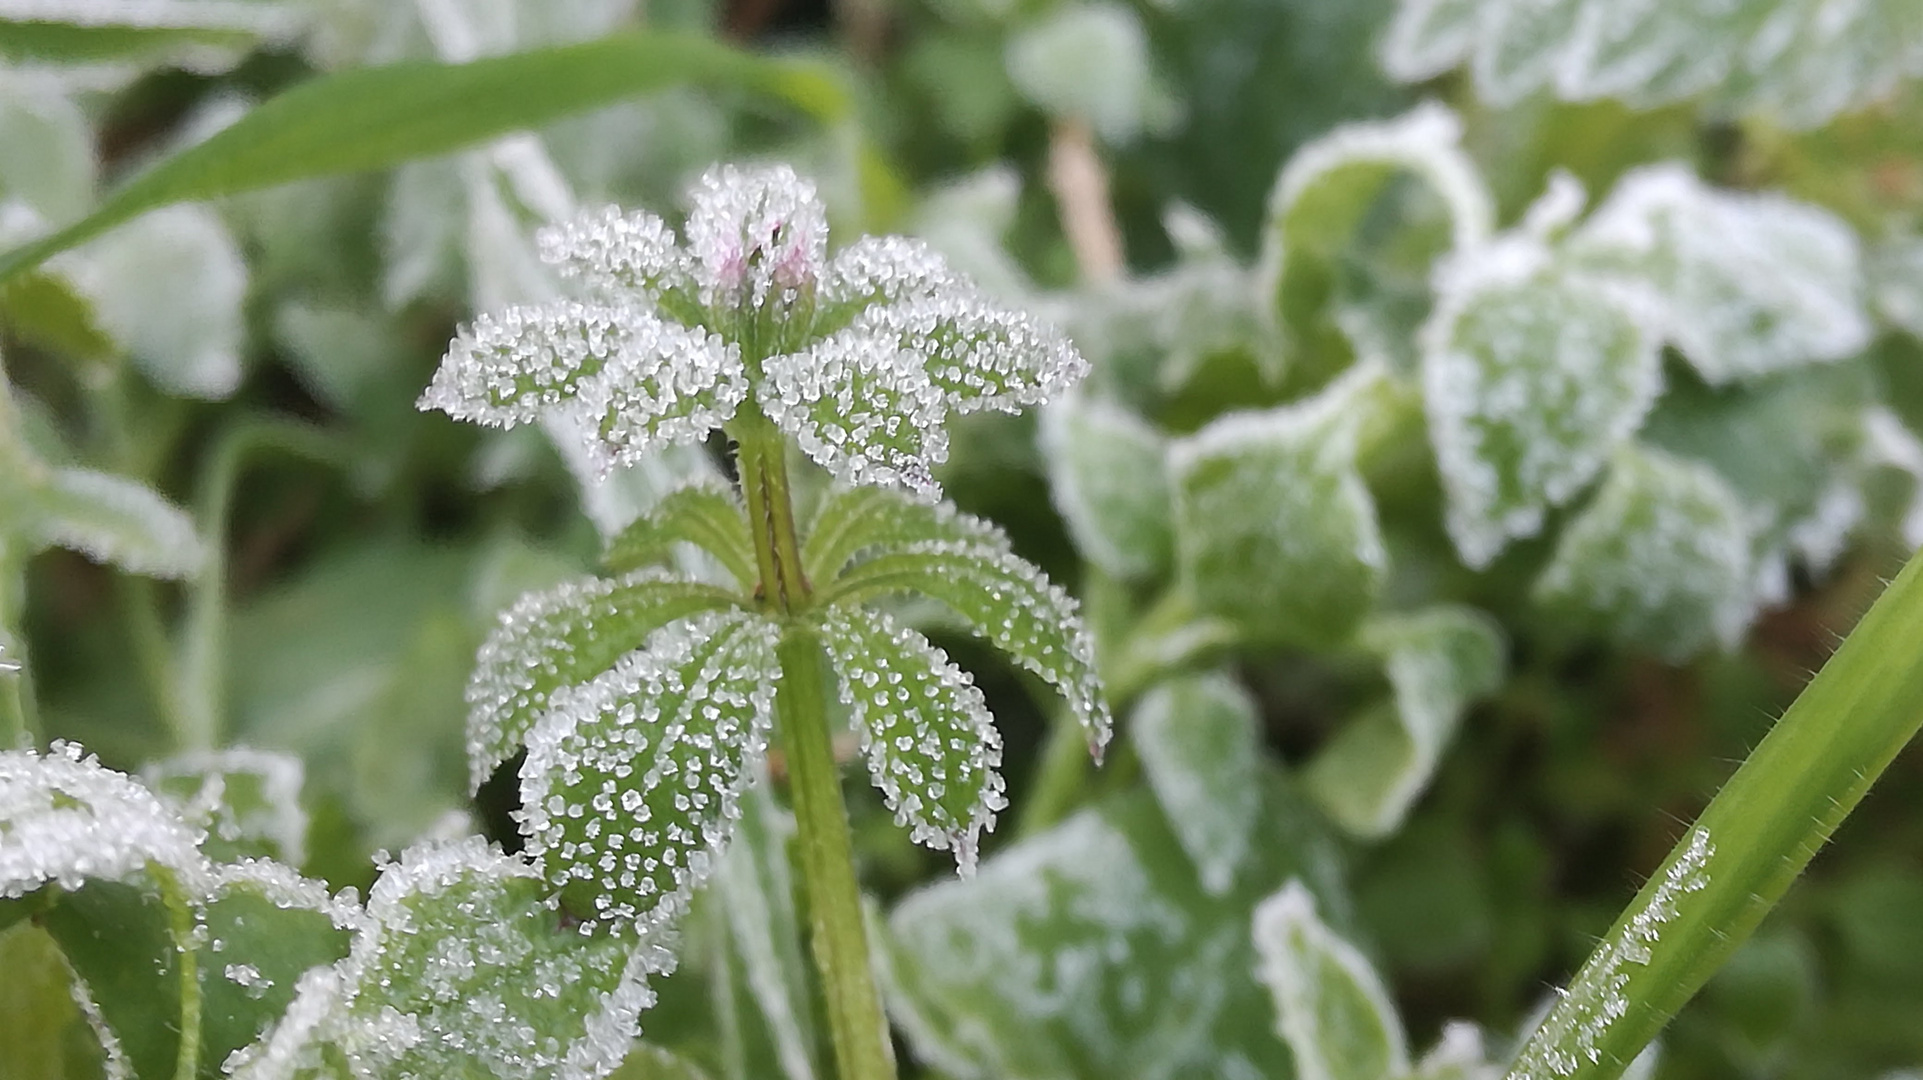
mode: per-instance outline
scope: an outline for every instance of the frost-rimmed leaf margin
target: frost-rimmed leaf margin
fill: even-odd
[[[208,555],[191,519],[184,511],[145,485],[124,476],[69,466],[52,470],[39,482],[28,487],[24,528],[38,543],[73,550],[94,561],[111,564],[132,573],[167,579],[190,579],[198,575]]]
[[[948,502],[926,503],[883,487],[843,485],[824,497],[811,522],[801,552],[809,579],[821,585],[835,581],[856,557],[874,549],[926,541],[975,543],[1010,551],[1009,539],[995,523],[964,513]]]
[[[752,542],[741,501],[733,488],[715,479],[700,479],[667,493],[651,508],[619,531],[604,547],[602,565],[609,574],[626,574],[671,556],[676,542],[692,543],[717,559],[743,589],[753,588],[758,576]]]
[[[1166,466],[1167,439],[1149,423],[1117,403],[1071,393],[1050,404],[1041,415],[1040,439],[1048,472],[1051,498],[1082,554],[1105,571],[1125,579],[1150,578],[1164,571],[1169,564],[1173,542],[1170,530],[1171,502]]]
[[[1194,865],[1203,888],[1214,897],[1227,894],[1247,853],[1261,807],[1262,752],[1258,708],[1246,689],[1223,671],[1181,676],[1155,685],[1137,702],[1129,718],[1129,732],[1139,751],[1142,768],[1170,826]]]
[[[1332,931],[1317,915],[1314,897],[1300,879],[1292,879],[1255,908],[1252,932],[1259,960],[1258,977],[1270,989],[1276,1004],[1278,1032],[1290,1046],[1301,1080],[1377,1080],[1407,1076],[1411,1063],[1399,1013],[1374,967],[1355,946]],[[1344,1037],[1362,1039],[1362,1045],[1340,1045]]]

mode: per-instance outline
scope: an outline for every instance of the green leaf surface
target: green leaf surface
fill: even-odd
[[[888,916],[890,1009],[919,1060],[940,1074],[967,1080],[1019,1076],[1042,1080],[1096,1080],[1124,1075],[1142,1080],[1289,1075],[1288,1051],[1275,1034],[1273,1006],[1257,983],[1248,914],[1255,901],[1291,875],[1307,875],[1325,900],[1334,895],[1332,849],[1297,803],[1265,782],[1260,828],[1262,839],[1232,892],[1217,898],[1203,890],[1191,862],[1148,793],[1139,790],[1081,813],[984,861],[975,878],[929,885],[904,898]]]
[[[1053,500],[1084,558],[1119,578],[1151,578],[1167,568],[1172,544],[1170,528],[1170,495],[1165,466],[1166,439],[1145,421],[1115,403],[1071,396],[1052,404],[1043,414],[1042,441]]]
[[[649,638],[646,645],[591,682],[559,691],[528,737],[528,756],[521,769],[522,821],[530,851],[579,916],[647,932],[678,917],[693,890],[710,872],[733,828],[741,791],[753,778],[771,727],[779,627],[749,612],[714,612],[671,624]]]
[[[342,927],[348,916],[328,901],[324,887],[298,878],[293,872],[269,863],[228,871],[213,898],[196,911],[198,941],[196,963],[200,989],[201,1045],[199,1055],[201,1076],[221,1076],[220,1066],[232,1052],[250,1044],[278,1022],[296,994],[298,981],[308,969],[336,962],[348,952],[349,934]]]
[[[218,862],[236,862],[246,858],[271,859],[296,867],[304,865],[308,817],[300,801],[304,767],[299,759],[287,754],[233,748],[176,756],[143,769],[142,779],[191,828],[205,832],[200,850]]]
[[[1505,667],[1504,638],[1496,621],[1472,608],[1442,607],[1409,614],[1379,617],[1362,629],[1362,645],[1382,659],[1392,688],[1393,700],[1368,710],[1345,726],[1317,755],[1305,773],[1306,789],[1339,825],[1360,837],[1379,838],[1395,831],[1430,780],[1468,705],[1499,687]]]
[[[1609,476],[1591,503],[1563,530],[1552,559],[1534,588],[1537,601],[1619,641],[1678,662],[1713,644],[1733,645],[1755,612],[1749,517],[1728,484],[1710,468],[1651,450],[1629,448],[1617,454]]]
[[[872,548],[929,541],[946,542],[970,542],[1006,548],[1008,542],[997,525],[957,510],[950,502],[926,503],[880,486],[863,485],[839,488],[828,495],[810,523],[802,552],[807,577],[821,587],[836,580],[854,557]]]
[[[72,997],[70,971],[55,942],[38,926],[19,923],[0,932],[0,970],[8,974],[0,983],[0,1048],[0,1080],[76,1080],[101,1071],[101,1064],[86,1052],[94,1038]]]
[[[773,1065],[785,1080],[813,1080],[820,1072],[821,1049],[811,996],[812,974],[807,962],[789,847],[797,830],[793,816],[776,801],[772,785],[763,778],[755,780],[741,795],[735,834],[719,864],[709,894],[712,911],[719,908],[732,958],[738,962],[744,988],[772,1048]]]
[[[1129,719],[1129,732],[1138,749],[1143,771],[1176,836],[1195,865],[1199,879],[1211,896],[1227,893],[1248,853],[1261,802],[1262,761],[1260,720],[1255,703],[1241,685],[1222,672],[1177,677],[1154,687],[1140,699]]]
[[[840,118],[848,108],[842,87],[819,66],[803,61],[757,58],[705,38],[653,32],[628,32],[588,42],[454,64],[411,61],[383,67],[360,68],[314,78],[274,98],[202,142],[163,161],[113,193],[85,219],[0,257],[0,281],[150,209],[177,202],[214,198],[311,177],[381,168],[414,159],[429,157],[682,82],[742,88],[783,100],[825,121]]]
[[[242,55],[257,39],[249,29],[200,26],[148,26],[106,23],[93,25],[42,19],[0,19],[0,54],[14,61],[44,61],[63,64],[81,64],[97,62],[128,62],[145,65],[186,58],[203,61],[210,57],[227,58]],[[249,7],[268,5],[244,4]]]
[[[1379,974],[1356,947],[1329,928],[1317,915],[1315,899],[1304,883],[1293,879],[1255,909],[1253,934],[1259,961],[1258,975],[1274,997],[1278,1030],[1290,1046],[1299,1080],[1383,1080],[1407,1075],[1411,1064],[1400,1017]]]
[[[1176,562],[1180,581],[1203,613],[1227,619],[1254,640],[1324,649],[1345,642],[1373,604],[1388,564],[1372,500],[1355,463],[1358,417],[1343,386],[1333,386],[1316,398],[1290,407],[1226,415],[1172,446],[1169,465],[1174,493]]]
[[[1056,689],[1080,725],[1093,752],[1099,754],[1109,739],[1112,721],[1094,664],[1093,642],[1081,621],[1078,603],[1033,566],[999,545],[969,541],[920,541],[884,551],[849,570],[830,601],[849,605],[869,596],[897,592],[916,593],[942,603],[962,618],[971,630]]]
[[[166,1080],[174,1076],[181,1057],[182,999],[182,951],[174,933],[174,915],[156,882],[129,884],[98,880],[67,894],[37,921],[55,940],[98,1013],[91,1017],[111,1068],[117,1062],[139,1080]]]
[[[481,648],[468,689],[468,757],[471,784],[477,788],[500,763],[513,756],[557,690],[586,682],[609,669],[619,658],[641,647],[649,635],[664,625],[696,613],[734,607],[738,601],[727,591],[651,570],[613,579],[593,578],[569,582],[548,591],[526,594],[499,617],[496,627]]]
[[[65,468],[56,470],[29,492],[27,530],[40,544],[72,549],[95,561],[113,564],[128,572],[163,578],[190,578],[198,574],[205,560],[205,550],[189,516],[151,489],[131,479],[86,469]]]
[[[608,1080],[711,1080],[710,1074],[694,1061],[662,1046],[646,1042],[640,1042],[635,1045],[619,1068],[609,1075]]]
[[[882,612],[835,606],[820,619],[820,637],[839,679],[839,693],[868,762],[870,775],[899,824],[910,826],[915,840],[934,848],[953,851],[962,874],[973,872],[982,832],[993,827],[996,813],[1006,806],[1000,767],[1002,743],[986,705],[971,676],[950,661],[945,652]]]
[[[607,545],[601,562],[608,573],[619,575],[671,558],[675,543],[691,543],[717,558],[744,588],[753,588],[758,577],[752,541],[740,501],[730,489],[717,484],[696,482],[665,495],[656,506],[626,526]]]

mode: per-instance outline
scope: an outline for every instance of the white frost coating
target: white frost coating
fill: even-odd
[[[952,850],[963,877],[974,873],[981,833],[992,829],[998,812],[1007,806],[1000,772],[1002,741],[973,677],[950,662],[945,652],[881,612],[834,608],[822,620],[822,639],[839,677],[841,700],[847,705],[873,780],[899,825],[911,827],[913,840],[939,850]]]
[[[117,1035],[108,1024],[103,1013],[84,979],[73,977],[69,981],[71,997],[103,1050],[106,1080],[134,1080],[135,1075],[132,1065]]]
[[[1293,879],[1257,906],[1253,918],[1253,936],[1258,958],[1256,978],[1269,988],[1277,1008],[1277,1032],[1289,1044],[1301,1080],[1363,1080],[1364,1076],[1401,1077],[1409,1072],[1409,1055],[1399,1016],[1378,974],[1358,949],[1328,928],[1318,917],[1313,896],[1300,879]],[[1348,1044],[1339,1048],[1326,1046],[1326,1036],[1340,1033]],[[1381,1060],[1357,1059],[1358,1052],[1375,1054]],[[1357,1005],[1367,1010],[1363,1015],[1354,1012]]]
[[[1475,1023],[1459,1020],[1446,1021],[1437,1043],[1415,1064],[1412,1076],[1426,1080],[1499,1080],[1503,1069],[1489,1061],[1482,1031]]]
[[[1630,1003],[1625,994],[1634,966],[1646,966],[1665,926],[1676,918],[1683,898],[1709,885],[1707,866],[1716,850],[1706,829],[1693,828],[1687,845],[1666,870],[1647,902],[1623,923],[1581,969],[1508,1072],[1512,1080],[1544,1080],[1549,1077],[1565,1077],[1600,1060],[1599,1044],[1613,1023],[1627,1012]]]
[[[0,18],[29,21],[46,21],[86,27],[123,27],[147,29],[190,29],[243,32],[266,36],[281,36],[291,32],[309,17],[298,5],[260,2],[256,0],[0,0]]]
[[[149,765],[142,772],[142,780],[173,806],[184,821],[228,843],[265,840],[272,846],[275,857],[292,866],[304,865],[308,817],[299,800],[304,777],[301,759],[286,754],[236,747],[213,751],[194,752]]]
[[[483,316],[457,337],[419,405],[465,420],[507,426],[565,413],[599,472],[634,462],[652,447],[697,442],[730,420],[749,395],[816,460],[848,482],[899,486],[929,498],[938,492],[930,471],[946,457],[946,413],[991,408],[1012,411],[1042,403],[1086,374],[1087,364],[1062,333],[987,299],[920,240],[866,237],[828,260],[825,211],[812,186],[786,166],[751,169],[723,166],[709,171],[692,187],[685,245],[655,216],[606,208],[540,232],[541,257],[587,285],[592,302],[562,301]]]
[[[1476,0],[1403,0],[1383,37],[1379,58],[1384,70],[1394,78],[1407,82],[1422,81],[1439,75],[1467,59],[1474,47],[1483,5]]]
[[[133,573],[169,579],[193,578],[204,564],[207,555],[189,515],[142,483],[125,477],[81,468],[54,469],[44,486],[31,496],[36,513],[27,526],[42,542],[75,551],[97,562],[108,563]]]
[[[1840,360],[1865,348],[1872,333],[1859,243],[1849,226],[1825,210],[1778,195],[1719,191],[1706,186],[1681,164],[1645,166],[1627,175],[1572,239],[1573,257],[1617,270],[1657,319],[1657,329],[1713,385],[1761,376],[1804,364]]]
[[[527,758],[521,770],[522,821],[530,852],[556,887],[584,881],[593,887],[593,918],[649,934],[679,917],[693,891],[709,874],[739,815],[738,799],[766,747],[778,667],[774,653],[779,627],[755,615],[733,611],[705,614],[664,626],[611,670],[582,686],[559,690],[527,739]]]
[[[44,755],[32,750],[0,752],[0,879],[0,898],[16,899],[49,883],[75,890],[90,879],[123,880],[142,874],[150,862],[171,871],[189,898],[206,897],[216,884],[211,868],[196,847],[199,838],[151,793],[128,776],[108,770],[74,743],[58,742]]]
[[[1914,485],[1910,503],[1904,514],[1900,529],[1903,541],[1913,550],[1923,546],[1923,443],[1889,408],[1877,407],[1866,412],[1864,419],[1868,455],[1871,462],[1894,468],[1909,475]]]
[[[1130,720],[1130,731],[1139,749],[1142,768],[1178,840],[1194,865],[1205,890],[1216,897],[1226,895],[1247,852],[1260,809],[1261,750],[1257,707],[1239,683],[1218,671],[1159,684],[1140,700]]]
[[[1509,541],[1539,531],[1548,508],[1565,503],[1600,473],[1612,450],[1636,431],[1662,387],[1657,342],[1642,306],[1590,276],[1568,273],[1536,239],[1514,234],[1449,258],[1435,271],[1436,304],[1419,334],[1425,409],[1447,500],[1445,523],[1466,565],[1486,567]]]
[[[1069,394],[1043,411],[1040,435],[1054,505],[1068,525],[1077,547],[1088,560],[1120,578],[1140,578],[1152,575],[1167,564],[1171,541],[1169,529],[1170,497],[1165,466],[1166,439],[1148,423],[1120,405]]]
[[[207,900],[211,903],[234,891],[245,891],[261,897],[285,910],[304,910],[326,915],[337,929],[354,930],[362,926],[364,915],[356,891],[351,887],[331,895],[323,882],[301,876],[294,868],[279,862],[263,859],[244,859],[230,864],[217,864],[212,868],[213,878]]]
[[[1415,174],[1433,189],[1448,210],[1454,248],[1463,249],[1482,244],[1494,230],[1495,204],[1474,163],[1461,148],[1462,122],[1456,114],[1440,103],[1428,100],[1400,117],[1384,121],[1361,122],[1340,127],[1297,151],[1282,170],[1270,195],[1257,283],[1260,309],[1272,318],[1277,314],[1275,303],[1265,302],[1285,289],[1291,242],[1288,231],[1290,213],[1306,193],[1337,171],[1360,165],[1374,165]]]

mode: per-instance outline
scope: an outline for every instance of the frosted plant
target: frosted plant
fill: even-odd
[[[541,421],[577,435],[583,456],[603,471],[724,431],[735,442],[736,485],[701,477],[668,495],[609,542],[601,576],[522,597],[483,645],[469,690],[468,763],[476,786],[525,746],[519,778],[528,853],[571,912],[591,927],[648,937],[676,920],[727,844],[773,735],[785,754],[816,923],[816,946],[845,1075],[879,1075],[887,1052],[873,996],[825,710],[827,694],[838,693],[883,800],[920,843],[953,851],[964,874],[972,870],[980,837],[1004,806],[1000,739],[973,678],[912,627],[866,605],[895,593],[917,593],[949,607],[980,636],[1057,689],[1098,753],[1111,726],[1075,602],[1014,553],[1000,530],[937,501],[948,414],[1037,405],[1080,378],[1088,365],[1059,331],[988,300],[923,243],[903,238],[863,238],[829,257],[825,207],[792,169],[722,167],[700,178],[681,236],[657,216],[609,209],[542,231],[542,256],[581,286],[579,295],[482,316],[458,335],[420,405],[497,427]],[[794,446],[843,482],[797,530],[786,470]],[[708,554],[728,584],[695,579],[652,564],[674,561],[690,544]]]

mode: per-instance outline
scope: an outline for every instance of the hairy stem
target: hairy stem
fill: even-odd
[[[1573,980],[1570,988],[1517,1056],[1510,1080],[1609,1080],[1619,1074],[1755,928],[1923,722],[1923,555],[1913,558],[1678,844]]]

